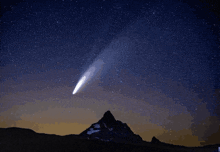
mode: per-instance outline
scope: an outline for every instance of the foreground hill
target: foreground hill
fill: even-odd
[[[14,127],[12,128],[0,128],[0,151],[5,152],[86,152],[90,151],[97,152],[151,152],[207,152],[217,152],[217,147],[220,145],[216,145],[201,147],[195,147],[191,148],[180,146],[176,146],[164,143],[158,143],[144,142],[140,144],[131,144],[111,142],[102,141],[100,140],[84,139],[78,135],[70,135],[62,136],[36,133],[29,129],[16,128]]]

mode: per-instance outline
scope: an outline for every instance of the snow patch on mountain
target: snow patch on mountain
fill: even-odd
[[[94,128],[98,128],[96,129],[100,128],[100,124],[96,124],[95,123]]]
[[[105,123],[103,123],[105,127],[106,129],[107,127]]]
[[[91,129],[88,131],[87,130],[87,134],[90,135],[96,132],[99,132],[101,130],[93,130],[93,128],[89,128]]]
[[[111,130],[112,132],[113,128],[108,128],[110,132]]]

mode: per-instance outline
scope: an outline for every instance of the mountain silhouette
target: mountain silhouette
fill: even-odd
[[[203,146],[204,147],[188,147],[175,145],[164,143],[160,141],[155,137],[153,137],[151,142],[143,141],[141,137],[133,133],[127,124],[115,119],[111,112],[107,111],[101,119],[97,122],[93,124],[87,129],[77,136],[73,134],[62,136],[50,134],[38,133],[30,129],[20,128],[15,127],[5,128],[0,128],[0,152],[37,152],[41,151],[54,152],[86,152],[90,151],[97,152],[110,152],[114,151],[121,152],[175,152],[217,152],[220,144]]]
[[[78,134],[82,137],[89,139],[95,139],[105,141],[109,141],[127,143],[139,143],[143,142],[142,138],[138,135],[134,134],[127,124],[115,119],[111,112],[109,111],[108,111],[104,113],[104,115],[98,122],[94,123],[88,128],[80,134]]]

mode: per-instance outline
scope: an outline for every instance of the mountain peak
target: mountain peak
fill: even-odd
[[[109,111],[105,112],[103,117],[101,118],[104,120],[110,122],[115,122],[116,120],[110,111],[108,110]]]
[[[99,121],[99,123],[104,123],[108,126],[115,123],[116,121],[116,120],[110,111],[109,110],[105,112],[103,116]]]
[[[98,139],[104,141],[124,142],[128,143],[132,142],[133,143],[137,143],[142,142],[142,138],[138,135],[134,134],[129,127],[128,127],[126,123],[122,123],[122,122],[118,120],[116,122],[116,120],[110,111],[106,111],[101,119],[97,122],[93,124],[79,135],[82,137],[85,137],[91,139]]]
[[[109,115],[113,116],[111,112],[109,110],[105,112],[104,115],[105,117],[105,115]]]

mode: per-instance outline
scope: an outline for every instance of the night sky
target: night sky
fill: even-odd
[[[134,133],[138,134],[145,140],[150,142],[154,135],[161,141],[178,145],[195,146],[220,143],[220,85],[219,24],[219,15],[216,10],[217,6],[214,1],[207,3],[201,0],[192,2],[176,0],[168,0],[164,1],[154,0],[145,1],[111,0],[96,1],[76,0],[48,1],[50,0],[26,1],[21,1],[1,3],[2,12],[1,21],[0,85],[0,128],[13,127],[29,128],[40,133],[55,134],[59,135],[78,134],[100,119],[106,111],[110,110],[116,119],[128,124]],[[103,62],[102,67],[80,91],[73,95],[73,90],[84,73],[93,63],[101,59]]]

